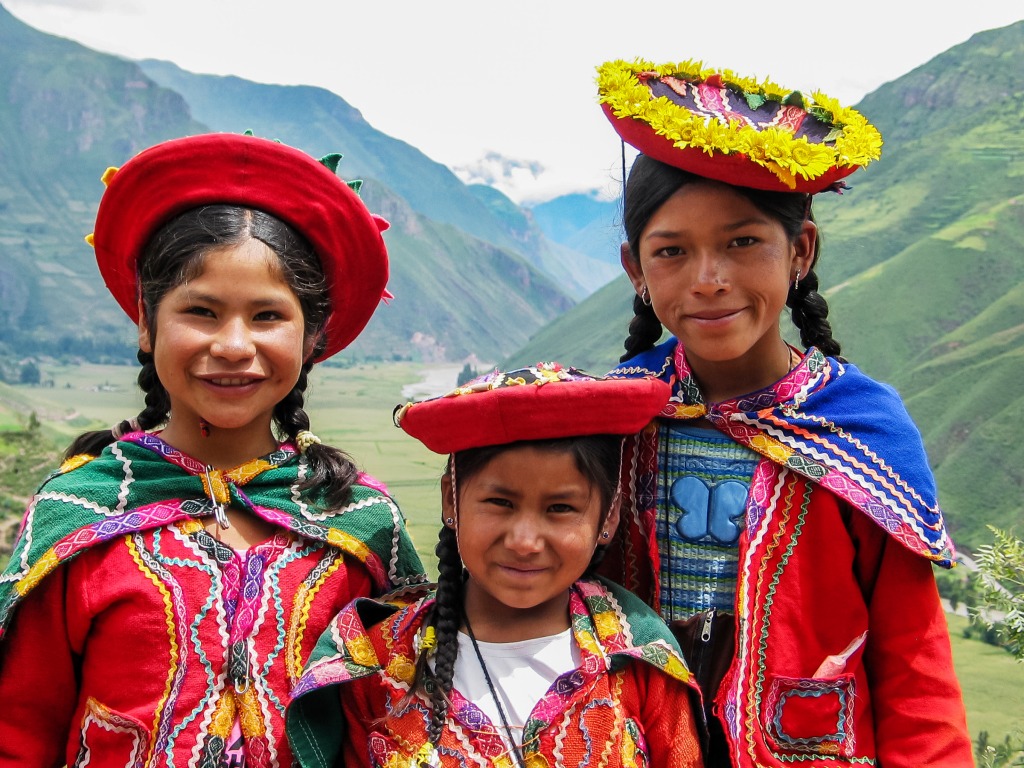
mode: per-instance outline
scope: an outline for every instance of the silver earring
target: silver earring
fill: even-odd
[[[446,517],[444,521],[445,525],[450,526],[454,525],[454,518],[452,517]]]
[[[793,285],[793,290],[796,291],[798,290],[801,273],[802,272],[798,269],[796,273]]]
[[[602,539],[607,540],[610,536],[609,532],[605,530],[606,531],[602,531],[601,536]]]
[[[640,295],[641,301],[644,306],[651,306],[652,302],[649,294],[648,287],[644,284]]]

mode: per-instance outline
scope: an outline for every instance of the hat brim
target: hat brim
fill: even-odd
[[[812,179],[794,178],[792,187],[786,184],[772,171],[751,161],[746,155],[737,152],[729,155],[719,153],[709,154],[699,147],[677,147],[673,141],[657,133],[651,126],[640,119],[616,116],[609,104],[603,103],[601,108],[620,137],[643,154],[661,162],[700,176],[732,185],[769,191],[788,192],[812,194],[826,190],[857,170],[858,166],[834,166],[822,175]]]
[[[332,309],[324,330],[325,349],[315,360],[324,360],[350,344],[365,327],[384,294],[389,272],[387,252],[381,233],[387,223],[371,214],[356,194],[329,169],[300,150],[266,139],[236,134],[206,134],[164,142],[139,153],[115,173],[99,205],[93,239],[99,270],[111,294],[132,320],[138,323],[137,259],[156,229],[178,214],[202,205],[229,204],[257,209],[277,217],[300,232],[314,248],[327,280]]]
[[[532,383],[464,394],[457,393],[405,406],[398,425],[434,452],[442,454],[455,453],[468,449],[533,440],[542,440],[598,434],[627,435],[639,432],[661,411],[671,395],[670,386],[657,379],[599,379],[586,381],[551,382],[540,385]]]

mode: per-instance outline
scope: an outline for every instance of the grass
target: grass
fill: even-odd
[[[976,739],[980,731],[989,731],[991,743],[1001,742],[1005,735],[1011,735],[1018,742],[1024,738],[1024,663],[1019,663],[1005,650],[973,638],[964,638],[963,631],[968,625],[968,618],[947,614],[955,668],[962,688],[967,711],[968,727],[972,739]]]
[[[360,467],[386,483],[407,517],[409,530],[428,569],[436,572],[433,550],[439,524],[439,481],[445,458],[432,453],[392,425],[392,408],[406,400],[402,388],[421,380],[427,367],[406,362],[345,368],[321,366],[314,371],[307,405],[313,430],[324,440],[349,452]],[[55,380],[52,388],[0,386],[0,428],[24,428],[29,413],[35,412],[48,439],[61,448],[82,429],[109,425],[139,410],[142,401],[134,386],[135,367],[86,365],[78,367],[44,366],[45,375]],[[1008,734],[1018,734],[1024,719],[1024,665],[1016,663],[1006,651],[962,635],[968,620],[957,616],[949,616],[955,667],[963,688],[972,739],[985,729],[996,742]],[[454,386],[460,366],[450,367],[450,386]],[[33,482],[43,478],[44,469]]]

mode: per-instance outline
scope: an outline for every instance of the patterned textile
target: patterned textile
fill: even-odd
[[[686,682],[690,678],[667,627],[649,609],[619,587],[595,581],[579,581],[570,596],[571,627],[582,654],[579,668],[558,678],[535,707],[526,725],[524,756],[527,766],[696,766],[701,764]],[[390,606],[365,600],[356,602],[337,617],[323,637],[295,692],[294,702],[288,713],[288,730],[297,759],[305,766],[330,766],[343,749],[346,765],[404,767],[414,765],[413,759],[425,742],[429,702],[418,695],[406,702],[423,623],[433,603],[433,593],[398,594]],[[473,765],[512,768],[516,765],[500,738],[498,727],[456,689],[438,749],[441,767]]]
[[[672,383],[675,393],[662,418],[628,441],[624,455],[622,521],[600,569],[659,609],[661,565],[655,532],[666,485],[678,480],[661,471],[663,422],[705,417],[716,429],[762,456],[751,479],[739,545],[735,609],[735,655],[707,712],[721,723],[728,757],[734,768],[780,768],[791,765],[816,766],[882,765],[886,768],[959,767],[971,764],[972,754],[960,689],[953,669],[948,630],[930,564],[950,565],[954,553],[935,501],[934,485],[917,431],[894,392],[812,348],[791,373],[768,389],[724,403],[705,404],[678,342],[673,340],[622,365],[615,375],[656,375]]]
[[[788,375],[770,388],[718,404],[706,404],[690,371],[681,345],[673,338],[621,365],[608,375],[622,377],[655,376],[673,385],[673,395],[661,416],[674,419],[706,418],[719,430],[782,467],[795,471],[839,496],[868,515],[905,546],[949,568],[956,555],[936,500],[935,484],[916,428],[895,391],[864,376],[855,366],[839,362],[812,348]]]
[[[354,485],[351,504],[345,509],[321,512],[294,489],[305,473],[305,462],[290,444],[283,444],[277,451],[227,471],[211,470],[152,435],[138,431],[107,447],[98,458],[74,457],[40,487],[26,511],[11,560],[0,579],[0,639],[16,603],[60,563],[97,544],[129,534],[184,520],[210,515],[217,504],[232,504],[247,510],[266,521],[310,539],[328,543],[360,561],[370,573],[378,591],[424,580],[422,569],[397,507],[386,495],[368,486]]]
[[[354,485],[350,505],[328,513],[319,511],[295,491],[306,465],[291,446],[225,472],[211,471],[151,435],[136,432],[107,448],[97,459],[72,462],[44,484],[29,505],[15,551],[3,578],[0,604],[7,630],[0,645],[0,762],[110,766],[219,766],[236,720],[240,723],[250,768],[292,764],[282,722],[291,691],[319,635],[337,612],[355,597],[426,580],[397,508],[388,495],[366,485]],[[235,505],[276,526],[272,537],[240,553],[210,536],[199,519],[219,503]]]
[[[739,556],[739,538],[745,523],[745,505],[758,455],[712,429],[701,429],[665,420],[659,427],[659,462],[657,537],[661,567],[660,578],[660,604],[666,621],[685,619],[710,607],[731,612],[734,608]]]

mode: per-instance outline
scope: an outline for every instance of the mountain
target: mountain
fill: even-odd
[[[0,5],[0,87],[5,97],[0,101],[0,245],[5,251],[0,267],[0,338],[9,350],[121,351],[128,337],[126,326],[107,297],[90,250],[81,238],[88,233],[102,186],[98,178],[105,167],[161,140],[203,129],[192,119],[181,96],[146,79],[135,65],[110,56],[101,56],[67,40],[44,35],[20,23]]]
[[[851,189],[842,195],[819,195],[813,206],[825,240],[819,271],[836,337],[843,343],[843,354],[869,373],[896,386],[921,429],[955,539],[969,548],[989,539],[985,523],[1007,526],[1024,523],[1024,444],[1018,437],[1024,429],[1024,194],[1024,21],[980,34],[866,96],[856,107],[878,126],[885,140],[882,159],[850,178]],[[619,357],[631,316],[632,287],[624,275],[541,330],[506,362],[513,364],[553,358],[603,372]]]
[[[555,278],[574,299],[582,299],[614,275],[585,254],[554,246],[532,222],[526,212],[493,187],[463,184],[449,168],[432,160],[411,145],[381,133],[368,124],[359,111],[338,96],[320,87],[258,84],[238,78],[188,73],[170,62],[147,60],[138,63],[144,72],[156,82],[183,95],[196,118],[215,131],[236,132],[250,128],[258,135],[276,138],[318,156],[337,150],[345,155],[343,171],[351,177],[379,180],[405,199],[415,211],[438,222],[449,224],[472,236],[517,253],[547,275]]]
[[[547,240],[525,212],[495,191],[485,192],[462,184],[451,172],[408,145],[375,131],[351,105],[322,89],[260,85],[236,79],[192,75],[151,61],[145,66],[188,91],[159,84],[138,65],[31,29],[0,6],[0,149],[0,243],[6,251],[0,267],[0,349],[7,359],[43,354],[77,356],[95,360],[124,360],[134,358],[135,333],[103,287],[92,253],[82,237],[90,231],[102,189],[99,177],[104,169],[163,139],[213,130],[245,130],[280,139],[318,156],[341,148],[349,154],[338,169],[345,178],[364,177],[363,199],[393,221],[386,237],[391,255],[393,303],[381,308],[359,340],[338,359],[460,359],[473,353],[482,359],[498,359],[525,342],[531,332],[573,305],[574,297],[538,265],[567,250]],[[593,289],[579,281],[572,291],[581,297]]]
[[[548,238],[562,245],[590,255],[596,259],[614,267],[617,276],[620,267],[619,258],[619,248],[621,241],[620,200],[606,201],[598,199],[590,194],[576,193],[561,196],[532,207],[530,212],[534,220]]]

